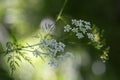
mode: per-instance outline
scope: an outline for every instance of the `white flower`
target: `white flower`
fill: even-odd
[[[85,25],[89,25],[90,26],[91,25],[90,22],[84,21]]]
[[[78,28],[73,28],[72,31],[77,33],[78,32]]]
[[[59,46],[64,47],[66,47],[64,46],[66,45],[61,42],[59,42]]]
[[[42,39],[44,40],[41,40],[40,44],[41,42],[40,47],[41,48],[42,48],[46,50],[48,54],[49,52],[51,56],[54,55],[54,56],[59,52],[64,52],[65,44],[61,42],[58,42],[54,39],[49,39],[51,40],[47,39]]]
[[[94,35],[90,33],[87,33],[88,38],[92,40],[94,40]]]
[[[47,34],[51,34],[54,30],[55,29],[55,25],[54,21],[48,18],[44,19],[43,19],[40,24],[40,26],[44,33],[45,32]]]
[[[91,26],[89,25],[85,25],[86,30],[91,30]]]
[[[76,24],[77,19],[76,21],[76,19],[72,19],[72,24]]]
[[[65,27],[64,25],[64,32],[68,32],[72,29],[70,25],[66,25]]]
[[[56,59],[55,58],[51,58],[48,64],[51,66],[56,67],[58,66],[58,63]]]
[[[79,26],[83,26],[83,20],[79,20]]]
[[[71,30],[71,31],[76,33],[76,35],[78,38],[79,39],[83,38],[85,34],[86,35],[87,34],[87,37],[92,40],[94,40],[94,37],[92,33],[88,33],[86,33],[90,31],[89,30],[93,29],[91,27],[91,23],[80,19],[81,20],[72,19],[72,25],[76,26],[75,27],[71,29],[71,28],[70,25],[65,26],[66,30],[65,28],[64,32],[69,32]]]
[[[64,48],[65,47],[59,46],[55,49],[60,52],[64,52]]]
[[[58,45],[56,40],[54,39],[52,39],[48,42],[50,42],[49,46],[52,48],[54,48]]]
[[[50,43],[48,39],[42,39],[40,42],[40,46],[38,47],[43,48],[44,48],[48,46]]]
[[[37,56],[36,57],[40,56],[41,52],[39,50],[35,49],[33,52],[33,55]]]
[[[77,20],[75,24],[76,26],[77,28],[80,24],[79,20],[78,22]]]
[[[63,54],[60,54],[62,52],[63,53],[66,46],[66,45],[63,43],[62,42],[57,42],[55,39],[43,39],[41,40],[41,43],[44,46],[44,48],[46,50],[46,53],[47,54],[46,57],[48,57],[50,60],[48,64],[54,67],[57,67],[59,63],[61,63],[64,60],[71,55],[67,53],[67,54],[64,55]],[[34,51],[34,54],[37,56],[41,54],[40,51],[36,50]],[[40,47],[40,48],[42,48]],[[59,53],[59,54],[58,54]]]
[[[83,20],[80,20],[76,22],[76,26],[83,26]]]
[[[85,32],[87,32],[85,28],[81,27],[80,26],[80,31],[82,31],[85,35]]]
[[[55,53],[55,50],[51,48],[48,48],[47,52],[48,50],[48,53],[54,54],[53,53],[56,54],[58,52]]]
[[[83,38],[85,36],[81,33],[77,33],[76,35],[78,38],[79,39]]]
[[[76,26],[76,27],[79,26],[83,26],[83,20],[80,20],[72,19],[72,24]]]
[[[61,41],[60,43],[59,41],[57,49],[60,53],[60,51],[63,52],[64,52],[65,44],[64,45]]]

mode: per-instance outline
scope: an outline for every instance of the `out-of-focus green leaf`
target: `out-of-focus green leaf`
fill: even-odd
[[[0,53],[1,55],[3,51],[3,47],[0,41]]]
[[[21,63],[22,61],[21,59],[20,56],[15,56],[17,60],[18,59]]]

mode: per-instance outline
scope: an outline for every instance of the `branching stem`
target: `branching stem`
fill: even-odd
[[[40,45],[40,43],[35,44],[26,46],[19,47],[9,50],[8,53],[20,50],[23,50],[21,49],[32,47]],[[2,53],[6,53],[6,51],[2,51],[4,52],[0,52]]]

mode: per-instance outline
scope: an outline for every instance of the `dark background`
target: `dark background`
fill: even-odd
[[[66,13],[71,13],[72,15],[73,16],[77,18],[78,17],[92,21],[94,23],[100,28],[105,30],[105,35],[107,40],[107,44],[110,45],[109,61],[107,63],[107,76],[108,74],[111,79],[109,80],[119,80],[120,78],[120,46],[119,48],[120,42],[119,43],[120,39],[120,30],[119,32],[120,28],[120,0],[76,0],[72,1],[72,0],[67,4],[70,8],[70,10],[68,7],[64,10],[69,10]]]

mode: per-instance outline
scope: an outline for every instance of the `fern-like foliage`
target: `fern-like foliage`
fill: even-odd
[[[11,75],[13,75],[13,74],[17,68],[18,67],[20,67],[20,62],[22,62],[22,58],[23,59],[28,62],[32,65],[32,63],[31,59],[27,56],[26,57],[25,53],[21,52],[23,47],[24,46],[19,45],[18,43],[12,42],[7,42],[6,45],[6,50],[4,51],[5,55],[6,57],[7,55],[7,62],[9,65],[11,71]]]

